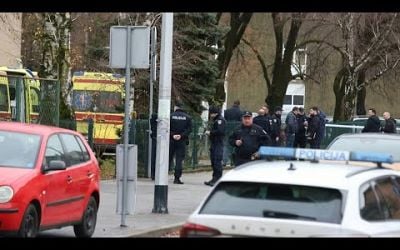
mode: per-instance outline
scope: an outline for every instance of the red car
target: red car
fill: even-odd
[[[64,129],[39,125],[32,125],[9,122],[0,122],[0,234],[16,233],[20,237],[35,237],[39,231],[54,228],[73,225],[76,237],[91,237],[95,229],[100,198],[99,196],[100,170],[95,156],[83,137],[79,133]]]

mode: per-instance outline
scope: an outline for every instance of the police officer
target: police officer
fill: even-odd
[[[265,114],[266,111],[263,106],[263,108],[260,108],[258,112],[258,116],[254,117],[253,119],[253,123],[263,128],[264,131],[268,134],[270,134],[270,128],[269,117]]]
[[[180,180],[182,173],[182,163],[185,157],[186,147],[188,143],[188,138],[192,130],[192,118],[182,109],[183,103],[177,102],[175,106],[174,111],[171,115],[170,124],[170,166],[172,166],[172,161],[175,156],[175,170],[174,174],[175,178],[174,180],[174,184],[185,184]]]
[[[300,107],[299,108],[299,112],[297,116],[298,127],[298,131],[295,135],[295,142],[294,147],[306,148],[306,128],[308,125],[307,117],[306,117],[304,108]]]
[[[272,142],[272,146],[279,146],[280,144],[280,140],[281,122],[282,109],[280,106],[276,106],[274,110],[274,114],[271,117],[269,121],[270,123],[270,128],[271,132],[270,135]]]
[[[248,111],[244,111],[242,118],[242,124],[238,128],[237,127],[229,138],[230,143],[235,149],[235,166],[238,166],[247,162],[254,160],[258,157],[257,153],[260,146],[266,146],[271,145],[271,139],[267,134],[260,126],[253,124],[252,113]]]
[[[209,137],[211,142],[210,153],[211,163],[213,171],[212,179],[203,183],[212,187],[222,176],[223,167],[222,169],[223,151],[224,144],[225,128],[225,119],[221,116],[219,108],[215,107],[210,107],[209,111],[212,122],[211,130],[207,130],[206,133]]]
[[[307,136],[310,144],[310,148],[319,149],[320,147],[320,122],[320,118],[318,115],[318,107],[315,107],[315,106],[310,109],[308,123],[308,132],[307,130],[308,135]]]

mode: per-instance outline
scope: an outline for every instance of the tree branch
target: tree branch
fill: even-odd
[[[265,62],[258,51],[258,50],[253,47],[249,41],[248,41],[244,38],[242,38],[242,40],[245,44],[249,46],[256,55],[259,62],[262,68],[264,77],[266,81],[267,85],[267,88],[270,89],[271,85],[271,83],[268,74],[268,69],[265,63]]]

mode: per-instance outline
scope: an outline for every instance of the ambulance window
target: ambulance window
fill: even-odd
[[[1,84],[0,87],[0,111],[8,111],[8,102],[7,89],[7,85]]]
[[[11,101],[16,99],[16,91],[15,86],[9,86],[9,90],[10,98]]]
[[[304,96],[300,95],[294,95],[293,98],[293,105],[304,105],[303,98],[304,100]]]
[[[30,91],[31,98],[32,112],[35,113],[39,113],[39,99],[40,97],[39,90],[35,88],[33,88],[31,86]]]
[[[292,95],[285,95],[284,99],[284,103],[282,104],[287,105],[292,105]]]

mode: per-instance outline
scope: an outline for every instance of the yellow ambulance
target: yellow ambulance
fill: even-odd
[[[2,66],[0,69],[0,121],[19,121],[29,123],[37,123],[39,116],[40,84],[38,77],[37,72],[33,72],[28,69],[13,68]]]
[[[114,149],[119,140],[118,131],[122,129],[124,117],[123,103],[124,93],[124,79],[121,75],[101,72],[88,72],[80,71],[74,73],[72,79],[73,88],[71,102],[75,113],[75,117],[77,125],[77,131],[87,136],[88,131],[88,119],[91,118],[94,123],[94,146],[106,149]]]

